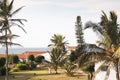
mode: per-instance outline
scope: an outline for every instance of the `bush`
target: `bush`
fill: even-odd
[[[28,68],[29,67],[25,64],[18,64],[14,67],[17,68],[20,70],[27,70]]]
[[[19,70],[19,68],[15,68],[17,67],[14,68],[10,71],[14,72],[18,72]]]
[[[34,69],[35,67],[36,69],[37,63],[33,62],[29,62],[28,65],[30,70]]]
[[[0,70],[0,75],[5,75],[6,73],[6,68],[5,67],[1,67]]]

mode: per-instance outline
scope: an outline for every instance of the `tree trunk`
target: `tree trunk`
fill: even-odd
[[[119,63],[118,64],[119,60],[118,57],[115,61],[114,65],[115,65],[116,76],[116,80],[120,80],[119,75],[119,67],[118,69]]]
[[[94,80],[93,77],[93,73],[91,71],[90,73],[90,80]]]
[[[55,74],[59,73],[57,71],[57,65],[54,66],[55,72]]]
[[[5,43],[5,47],[6,59],[6,76],[5,80],[8,80],[8,45],[7,38],[6,36]],[[5,30],[5,35],[7,35],[7,30]]]

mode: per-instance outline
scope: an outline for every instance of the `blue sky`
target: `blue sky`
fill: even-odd
[[[24,18],[28,20],[28,22],[26,22],[24,27],[28,33],[26,34],[21,30],[18,28],[13,29],[13,32],[21,36],[12,41],[17,42],[19,43],[25,47],[46,47],[50,44],[50,40],[54,33],[55,34],[61,34],[66,37],[67,42],[68,40],[69,45],[76,45],[75,30],[75,24],[76,18],[77,16],[81,16],[83,25],[84,27],[85,22],[89,21],[98,22],[102,13],[101,10],[104,10],[108,15],[109,11],[115,10],[114,11],[117,13],[118,17],[118,21],[120,24],[120,4],[119,6],[120,0],[15,0],[14,7],[14,9],[16,9],[21,6],[25,6],[19,13],[14,16],[17,18]],[[85,41],[88,43],[95,43],[95,42],[97,38],[95,33],[94,33],[90,30],[86,30],[84,34]]]

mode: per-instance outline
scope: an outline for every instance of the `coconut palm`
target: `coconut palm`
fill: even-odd
[[[91,28],[99,35],[100,39],[99,41],[96,41],[100,44],[98,45],[105,49],[106,56],[105,61],[106,62],[110,65],[108,66],[111,66],[113,64],[115,68],[116,74],[116,79],[119,80],[119,75],[118,66],[120,57],[119,54],[120,49],[119,51],[120,45],[119,47],[120,43],[120,36],[119,38],[120,34],[120,31],[119,26],[117,22],[117,16],[115,12],[114,11],[110,11],[110,15],[109,19],[108,16],[104,13],[106,12],[102,11],[102,14],[100,23],[87,22],[85,28],[85,29],[90,28]],[[108,69],[107,76],[108,76],[108,72],[110,72],[109,69],[110,71],[110,67],[108,67]],[[105,78],[107,80],[108,77]]]
[[[23,7],[18,8],[17,10],[13,11],[13,4],[14,0],[12,0],[9,4],[8,0],[4,0],[0,1],[0,28],[1,26],[0,30],[2,37],[3,38],[5,38],[1,40],[0,43],[4,44],[6,49],[5,51],[6,55],[6,80],[8,80],[8,45],[11,45],[16,43],[12,43],[11,40],[14,35],[12,34],[11,27],[13,26],[17,26],[23,30],[25,32],[26,32],[22,27],[20,24],[24,25],[23,24],[22,21],[27,21],[24,19],[16,19],[12,18],[16,13],[20,11]]]
[[[51,42],[53,43],[48,46],[52,48],[52,49],[50,53],[51,61],[53,67],[56,73],[57,73],[57,69],[63,58],[66,53],[66,48],[65,48],[67,43],[68,42],[64,41],[65,37],[59,34],[54,34],[54,36],[52,36]]]

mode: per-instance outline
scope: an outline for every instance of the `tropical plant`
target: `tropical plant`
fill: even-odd
[[[68,55],[65,59],[63,59],[62,65],[65,70],[66,70],[66,74],[69,76],[73,76],[74,72],[74,70],[75,70],[77,66],[74,61],[73,58],[74,57],[70,55],[72,54]]]
[[[0,3],[0,25],[1,23],[0,28],[1,26],[0,31],[2,33],[0,37],[0,43],[2,43],[5,47],[6,51],[5,49],[6,57],[6,80],[8,80],[8,45],[20,45],[16,43],[12,43],[11,40],[14,36],[15,36],[19,37],[16,35],[12,34],[11,27],[13,26],[17,26],[23,30],[25,32],[26,32],[20,24],[21,24],[23,25],[22,21],[27,21],[24,19],[16,19],[12,18],[16,13],[20,11],[23,7],[18,8],[17,10],[13,11],[13,4],[14,0],[11,0],[10,4],[8,1],[9,0],[1,0]],[[19,25],[18,22],[20,23]]]
[[[90,28],[91,28],[99,35],[100,39],[99,41],[96,41],[100,44],[98,45],[105,49],[106,56],[105,57],[103,60],[106,60],[104,61],[108,63],[106,64],[110,64],[107,66],[109,66],[107,70],[108,70],[106,74],[106,76],[105,80],[109,79],[108,78],[109,73],[110,71],[110,67],[113,67],[111,66],[112,64],[115,68],[116,74],[116,79],[119,80],[120,80],[119,75],[119,70],[118,70],[120,55],[119,57],[120,53],[119,55],[120,49],[120,45],[119,47],[120,43],[120,31],[119,24],[117,22],[117,16],[115,12],[114,11],[110,11],[110,15],[109,19],[108,17],[104,11],[102,11],[102,14],[100,23],[87,22],[86,25],[85,29]]]
[[[52,48],[52,49],[50,53],[51,61],[53,67],[57,75],[57,71],[58,67],[66,53],[66,46],[67,42],[63,40],[65,39],[65,37],[61,35],[57,34],[58,35],[54,34],[54,36],[52,36],[51,42],[53,43],[48,46]]]

